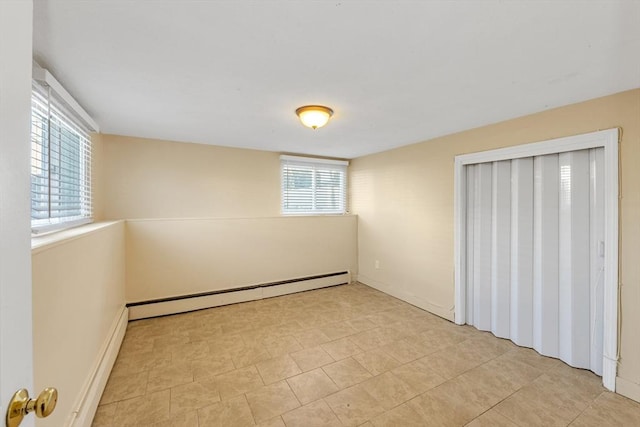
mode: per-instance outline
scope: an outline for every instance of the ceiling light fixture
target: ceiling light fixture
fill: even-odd
[[[315,105],[310,105],[306,106],[303,106],[296,109],[296,113],[303,125],[313,129],[316,129],[326,125],[333,113],[332,109],[325,106]]]

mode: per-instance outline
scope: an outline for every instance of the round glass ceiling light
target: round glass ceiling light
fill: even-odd
[[[296,113],[304,126],[314,129],[314,130],[323,126],[326,125],[330,118],[333,114],[333,110],[329,107],[317,105],[310,105],[306,106],[303,106],[296,109]]]

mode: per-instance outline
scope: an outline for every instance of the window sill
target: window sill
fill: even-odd
[[[32,254],[34,254],[52,247],[72,241],[83,237],[87,235],[109,227],[123,221],[106,221],[102,222],[96,222],[71,228],[49,233],[40,236],[36,235],[31,237],[31,244]]]

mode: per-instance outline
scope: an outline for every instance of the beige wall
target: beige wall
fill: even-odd
[[[125,305],[124,222],[115,222],[83,227],[85,232],[74,236],[74,231],[63,232],[70,236],[62,241],[50,243],[46,237],[36,239],[32,255],[34,348],[34,373],[35,391],[51,386],[58,388],[60,395],[57,408],[49,418],[37,420],[39,426],[62,426],[71,414],[101,355],[101,350],[110,336],[110,331]]]
[[[94,208],[96,215],[109,219],[126,219],[126,261],[127,301],[139,301],[236,287],[339,271],[357,269],[356,216],[280,217],[280,162],[278,153],[195,144],[132,138],[113,135],[94,135]]]
[[[455,155],[544,140],[621,126],[623,131],[621,147],[621,270],[622,326],[619,376],[635,384],[640,383],[640,308],[640,198],[640,89],[622,93],[512,120],[357,159],[352,162],[350,169],[350,199],[352,212],[358,215],[359,279],[364,282],[448,318],[453,319],[454,290],[453,239],[453,169]],[[374,267],[377,259],[380,268]]]
[[[356,241],[357,222],[355,216],[274,217],[241,219],[129,220],[126,225],[127,302],[131,302],[231,288],[347,270],[354,272],[357,268],[357,256]]]
[[[275,216],[280,214],[280,174],[278,153],[196,144],[171,142],[109,135],[102,135],[99,142],[102,167],[99,192],[97,204],[99,212],[107,219],[207,217],[211,218]]]

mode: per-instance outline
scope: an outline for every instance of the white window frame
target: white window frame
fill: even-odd
[[[281,155],[280,158],[281,163],[280,167],[281,177],[281,213],[284,215],[339,215],[347,213],[347,169],[349,162],[345,160],[336,160],[299,156],[285,155]],[[298,165],[313,168],[312,198],[313,207],[309,210],[295,210],[287,209],[286,204],[287,198],[285,184],[285,169],[286,165]],[[334,210],[320,210],[315,207],[315,203],[317,192],[316,181],[316,170],[336,170],[342,172],[342,193],[339,207]]]
[[[80,105],[53,76],[53,75],[35,63],[33,65],[33,75],[34,85],[47,89],[49,101],[55,100],[56,108],[62,112],[66,119],[75,127],[87,135],[86,148],[80,151],[89,156],[88,161],[89,165],[82,165],[81,169],[90,194],[90,199],[92,198],[91,190],[91,145],[90,132],[99,132],[99,126]],[[87,211],[81,216],[50,218],[49,221],[34,224],[32,219],[32,234],[38,234],[65,229],[93,222],[92,201],[88,202]]]

